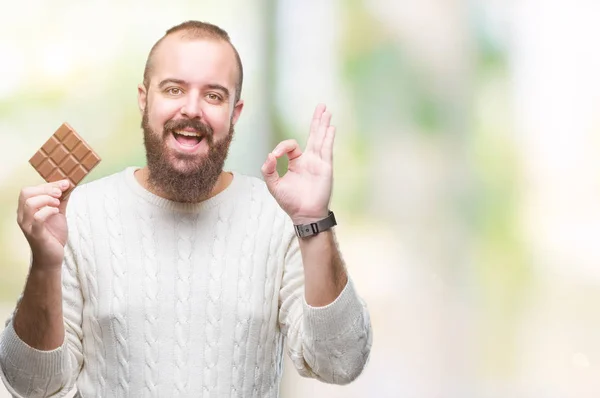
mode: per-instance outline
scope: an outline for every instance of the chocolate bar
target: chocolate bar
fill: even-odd
[[[65,179],[69,180],[71,184],[70,188],[62,194],[62,198],[66,198],[80,181],[99,163],[101,159],[70,125],[63,123],[58,129],[32,157],[29,162],[40,175],[48,182],[53,182]]]

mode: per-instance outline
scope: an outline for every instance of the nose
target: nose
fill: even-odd
[[[185,102],[182,106],[180,111],[182,115],[192,119],[198,118],[202,118],[201,102],[198,96],[192,91],[185,97]]]

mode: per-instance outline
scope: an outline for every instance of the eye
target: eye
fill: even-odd
[[[209,100],[214,101],[220,102],[222,100],[220,96],[218,94],[212,93],[208,93],[207,96]]]
[[[182,94],[182,90],[180,88],[176,87],[171,87],[166,90],[167,93],[174,96],[177,96]]]

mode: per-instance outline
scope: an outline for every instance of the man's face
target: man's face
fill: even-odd
[[[148,89],[140,85],[138,102],[143,113],[142,124],[149,171],[149,183],[155,186],[175,200],[186,202],[198,201],[210,193],[222,170],[233,134],[233,127],[241,112],[244,103],[234,104],[237,75],[236,60],[232,48],[225,42],[213,40],[188,40],[175,35],[165,38],[155,51],[152,60],[152,69]]]

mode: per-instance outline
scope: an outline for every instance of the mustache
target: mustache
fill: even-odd
[[[206,139],[210,145],[212,145],[214,132],[212,128],[208,125],[196,119],[171,119],[164,124],[163,129],[164,135],[171,134],[178,130],[188,129],[192,129],[200,134],[200,139]]]

